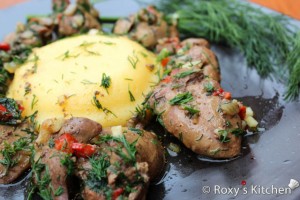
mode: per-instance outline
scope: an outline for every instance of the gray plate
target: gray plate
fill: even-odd
[[[219,162],[201,157],[180,145],[179,141],[172,137],[168,136],[163,139],[166,145],[172,142],[181,146],[181,152],[176,155],[170,151],[165,173],[162,179],[151,185],[148,194],[148,199],[164,199],[177,200],[208,199],[215,200],[224,199],[255,200],[259,199],[268,200],[278,199],[289,200],[300,200],[300,189],[296,189],[289,193],[288,184],[292,178],[300,181],[300,173],[296,170],[300,169],[300,102],[285,103],[282,98],[285,89],[282,83],[262,78],[253,70],[246,67],[245,59],[238,52],[219,46],[212,46],[218,57],[221,66],[222,80],[222,87],[232,92],[233,96],[241,100],[247,105],[251,106],[255,112],[261,127],[267,130],[244,137],[242,155],[236,159]],[[24,21],[27,14],[42,14],[50,12],[50,0],[33,0],[5,10],[0,10],[0,38],[14,30],[15,24],[19,21]],[[138,10],[138,5],[132,1],[125,1],[111,0],[102,2],[96,5],[103,16],[125,16]],[[20,182],[6,186],[0,185],[0,200],[23,199],[27,181],[26,176]],[[165,135],[164,130],[156,124],[149,127],[160,135]],[[279,188],[283,188],[287,194],[280,194]],[[229,193],[234,190],[239,191],[237,195]],[[242,180],[246,180],[246,186],[241,185]],[[206,193],[210,188],[210,194]]]

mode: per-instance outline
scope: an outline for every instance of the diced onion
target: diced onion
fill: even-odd
[[[16,69],[21,65],[18,65],[14,62],[10,62],[8,63],[4,63],[4,69],[5,69],[10,73],[15,73]]]
[[[245,120],[247,124],[250,128],[254,128],[257,127],[258,123],[252,116],[246,116]]]
[[[57,133],[61,128],[62,127],[65,120],[62,118],[54,118],[52,119],[48,119],[43,122],[41,126],[40,132],[37,139],[36,138],[36,143],[39,144],[44,144],[48,142],[52,134]]]
[[[122,126],[114,126],[112,127],[111,128],[113,138],[114,137],[120,137],[122,134]]]
[[[234,100],[230,102],[222,103],[220,107],[222,110],[224,114],[233,115],[237,114],[238,112],[239,114],[239,106],[237,102],[237,101]]]
[[[180,147],[176,144],[172,143],[170,143],[168,147],[168,149],[176,153],[179,153],[181,151]]]
[[[247,107],[246,110],[246,116],[252,116],[253,118],[254,114],[254,113],[251,107]]]

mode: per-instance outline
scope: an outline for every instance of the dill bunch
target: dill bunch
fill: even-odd
[[[300,32],[298,32],[295,37],[294,42],[293,48],[289,54],[286,60],[290,69],[290,75],[289,79],[287,92],[285,98],[285,99],[289,100],[290,99],[296,99],[298,98],[300,93],[299,89],[300,85],[300,40]]]
[[[190,36],[204,37],[212,42],[224,44],[242,51],[250,67],[255,67],[257,71],[262,77],[266,77],[272,75],[279,80],[288,84],[287,91],[285,95],[285,99],[290,100],[294,100],[299,96],[300,80],[300,62],[297,57],[300,51],[300,42],[299,38],[295,38],[295,33],[296,27],[292,26],[288,18],[282,15],[266,13],[260,9],[252,6],[246,2],[231,0],[203,0],[199,1],[189,0],[162,0],[158,2],[158,6],[164,13],[169,14],[176,13],[168,16],[177,18],[179,32],[185,37]],[[290,80],[286,81],[287,77]]]

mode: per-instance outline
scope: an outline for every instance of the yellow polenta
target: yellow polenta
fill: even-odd
[[[82,35],[57,41],[44,47],[35,49],[26,63],[22,65],[15,71],[15,75],[13,81],[9,87],[7,96],[23,102],[24,110],[23,115],[28,116],[38,111],[36,120],[40,124],[46,119],[55,117],[60,118],[60,117],[69,118],[73,116],[90,118],[100,123],[104,126],[123,125],[132,117],[136,107],[142,103],[146,94],[150,91],[152,86],[158,81],[157,72],[160,71],[156,65],[156,58],[154,54],[148,51],[139,44],[124,37],[117,37],[101,35]]]

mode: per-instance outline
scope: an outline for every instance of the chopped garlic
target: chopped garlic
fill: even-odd
[[[120,137],[122,134],[122,126],[114,126],[112,127],[111,128],[113,138],[114,137]]]

